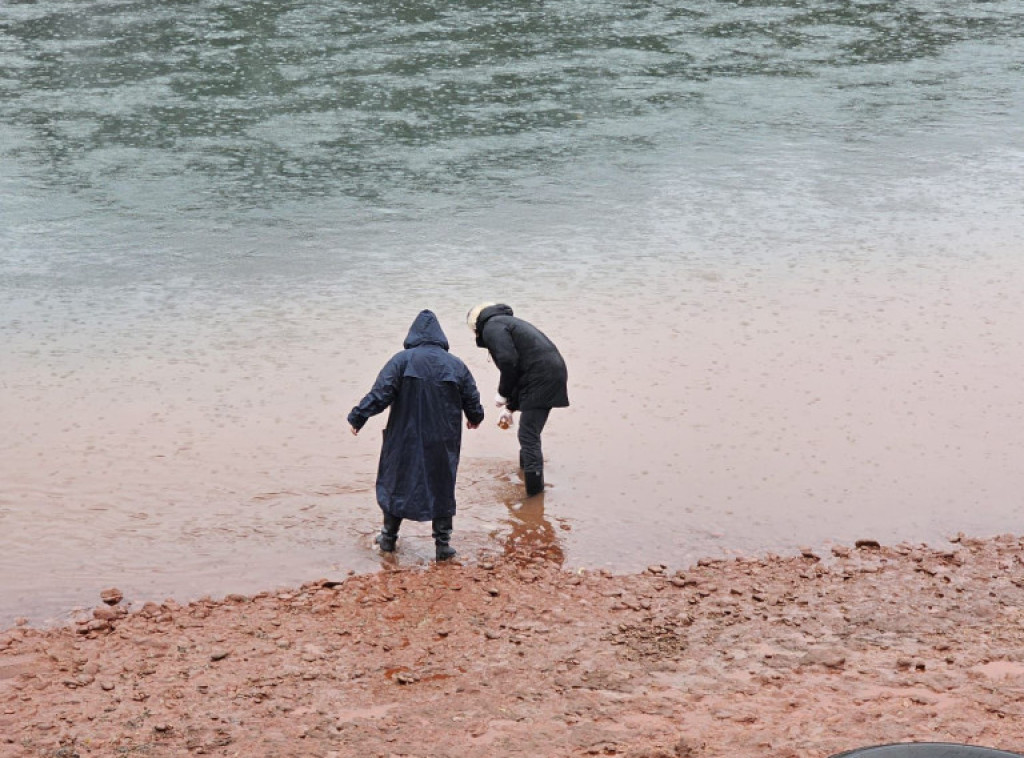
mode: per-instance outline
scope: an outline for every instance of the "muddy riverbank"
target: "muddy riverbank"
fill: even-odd
[[[535,550],[425,569],[395,566],[377,573],[309,582],[290,590],[188,603],[102,603],[66,628],[15,627],[0,633],[0,756],[220,755],[301,756],[439,756],[490,755],[763,756],[819,758],[861,745],[901,741],[954,741],[1024,751],[1024,540],[1013,535],[983,540],[960,537],[947,545],[836,546],[831,553],[704,561],[682,572],[652,567],[633,575],[564,570]]]

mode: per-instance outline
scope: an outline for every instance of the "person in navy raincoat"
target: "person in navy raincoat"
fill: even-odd
[[[353,434],[358,434],[369,418],[390,407],[379,463],[376,485],[377,501],[383,512],[383,529],[375,539],[383,552],[394,552],[403,519],[432,522],[437,560],[445,560],[454,556],[456,551],[449,544],[456,509],[455,484],[461,449],[461,419],[465,413],[468,429],[476,429],[485,418],[475,380],[467,366],[457,357],[449,353],[449,343],[434,313],[424,309],[416,317],[404,342],[404,350],[394,355],[380,372],[371,390],[347,416]]]

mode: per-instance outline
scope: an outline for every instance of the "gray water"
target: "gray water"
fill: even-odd
[[[371,495],[376,439],[348,439],[344,419],[421,307],[432,307],[489,398],[497,376],[460,320],[480,300],[505,300],[557,340],[571,365],[573,409],[554,414],[546,439],[550,488],[542,504],[520,504],[513,437],[489,425],[466,438],[458,529],[467,555],[534,538],[569,564],[632,570],[658,561],[682,566],[704,555],[786,550],[867,536],[936,542],[960,530],[983,534],[1018,530],[1023,514],[1021,278],[1024,267],[1024,11],[1018,2],[829,1],[425,3],[419,2],[38,2],[0,4],[0,422],[0,618],[52,618],[116,582],[140,597],[248,590],[377,564],[367,545],[377,518]],[[430,546],[414,531],[405,558],[423,562]]]

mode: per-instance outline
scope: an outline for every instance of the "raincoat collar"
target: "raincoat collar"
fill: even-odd
[[[450,348],[448,341],[434,313],[429,310],[423,310],[418,315],[412,325],[404,342],[404,347],[408,349],[428,344],[440,346],[446,351]]]

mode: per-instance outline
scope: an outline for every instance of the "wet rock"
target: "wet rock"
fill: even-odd
[[[815,561],[820,561],[820,557],[816,555],[812,548],[808,547],[801,547],[800,550],[802,557]]]
[[[108,621],[100,619],[92,619],[80,624],[76,630],[79,634],[86,635],[92,633],[108,632],[112,630],[112,626]]]
[[[323,659],[325,655],[325,651],[318,646],[312,644],[308,644],[303,647],[303,651],[301,657],[304,662],[314,662]]]
[[[110,622],[118,618],[120,614],[113,608],[105,606],[101,606],[93,609],[93,614],[94,618]]]
[[[101,600],[108,605],[117,605],[123,600],[124,596],[122,592],[117,588],[109,588],[104,590],[100,594]]]
[[[805,654],[800,660],[800,666],[821,666],[830,669],[840,669],[844,667],[846,662],[846,654],[840,650],[822,649],[820,650],[812,650]]]
[[[704,753],[705,743],[701,740],[685,736],[681,736],[677,741],[674,747],[674,755],[678,758],[696,758]]]

